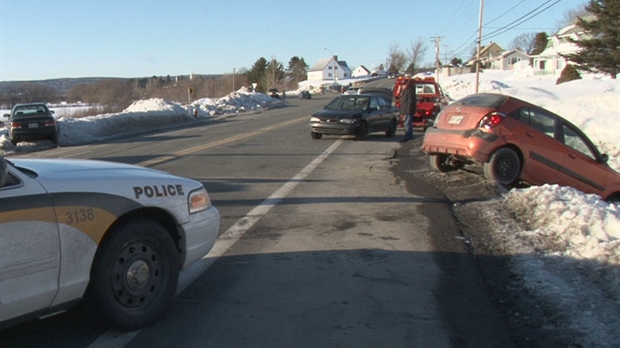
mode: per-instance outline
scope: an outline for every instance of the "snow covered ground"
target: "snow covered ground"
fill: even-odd
[[[555,300],[570,319],[571,328],[582,333],[585,346],[618,346],[620,341],[620,311],[609,310],[620,308],[620,208],[607,204],[594,195],[586,195],[572,188],[545,185],[538,187],[512,190],[499,198],[485,202],[477,203],[496,227],[497,233],[505,238],[504,245],[515,254],[514,269],[524,274],[525,285],[539,297]],[[492,92],[512,95],[539,105],[566,118],[583,130],[603,152],[609,155],[609,165],[620,173],[620,82],[604,76],[588,75],[583,78],[556,86],[557,76],[536,76],[528,68],[514,71],[485,71],[480,74],[479,92]],[[60,146],[84,144],[124,134],[171,126],[184,122],[197,122],[193,111],[197,109],[197,118],[201,120],[221,116],[252,112],[259,113],[265,108],[276,107],[283,103],[265,95],[242,89],[223,98],[198,100],[189,107],[159,99],[142,100],[135,103],[121,113],[78,118],[58,116],[61,131]],[[566,262],[584,260],[595,263],[599,274],[596,278],[599,283],[593,288],[575,284],[572,273],[556,272],[549,269],[549,261],[560,258]],[[446,93],[456,100],[473,93],[475,89],[475,73],[442,78],[439,81]],[[0,140],[0,155],[9,156],[48,148],[50,144],[20,143],[16,148],[3,136]],[[592,299],[587,308],[574,304],[585,298]],[[535,262],[521,255],[537,255]],[[307,83],[299,89],[309,89],[311,84]],[[339,81],[343,86],[353,81]],[[292,98],[296,92],[287,92]],[[507,221],[507,213],[513,217]],[[0,134],[7,132],[0,128]]]

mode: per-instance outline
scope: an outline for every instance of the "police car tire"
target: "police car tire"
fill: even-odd
[[[174,299],[180,271],[180,262],[173,239],[163,226],[156,222],[145,218],[139,218],[125,222],[111,230],[105,237],[97,251],[91,272],[91,277],[86,296],[87,308],[106,323],[120,329],[135,330],[152,324],[165,312]],[[138,273],[127,271],[131,267],[136,269]],[[139,274],[131,279],[130,274]]]

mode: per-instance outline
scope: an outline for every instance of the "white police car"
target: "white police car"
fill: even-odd
[[[22,320],[54,313],[83,301],[87,308],[112,326],[124,329],[137,329],[151,324],[163,314],[174,298],[180,270],[198,260],[210,251],[218,235],[221,214],[212,206],[205,188],[199,182],[151,169],[131,165],[89,160],[17,159],[6,160],[0,156],[0,326],[8,326]]]

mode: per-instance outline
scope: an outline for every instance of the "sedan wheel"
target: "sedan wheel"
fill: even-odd
[[[454,165],[449,161],[449,157],[446,155],[431,155],[429,156],[430,162],[430,164],[432,168],[442,173],[451,172],[449,171],[454,171],[460,168],[459,166]]]
[[[385,131],[386,136],[391,138],[395,136],[397,127],[397,123],[396,120],[392,120],[390,124],[390,126],[386,132]]]
[[[368,136],[368,125],[366,122],[362,122],[360,125],[358,132],[357,136],[356,134],[356,139],[359,140],[363,140],[367,138]]]
[[[314,139],[320,139],[322,138],[322,134],[313,132],[311,132],[311,138]]]
[[[504,147],[495,151],[491,156],[488,162],[483,164],[483,171],[486,178],[491,181],[497,182],[504,185],[509,185],[514,183],[519,178],[521,170],[521,166],[520,159],[516,152],[510,148]]]
[[[106,322],[118,328],[133,330],[150,325],[164,313],[174,298],[179,276],[180,262],[174,241],[170,235],[160,224],[148,219],[134,219],[118,226],[106,236],[97,251],[91,272],[91,280],[85,297],[88,308],[95,314]]]

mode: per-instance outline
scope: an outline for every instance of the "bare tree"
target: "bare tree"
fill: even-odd
[[[390,72],[402,72],[406,66],[407,62],[407,58],[404,52],[399,48],[398,44],[394,42],[389,47],[387,63],[388,63],[388,68]]]
[[[30,102],[49,101],[53,101],[57,98],[57,94],[55,90],[42,84],[26,84],[24,89],[22,98],[22,102]]]
[[[408,56],[410,64],[409,68],[407,70],[415,71],[416,67],[421,64],[421,60],[423,56],[427,51],[427,47],[423,38],[419,37],[415,40],[417,41],[412,42],[410,48],[408,52]]]
[[[536,33],[522,33],[513,39],[510,45],[510,49],[516,49],[528,54],[531,54],[535,47],[536,39]]]
[[[586,10],[586,6],[588,2],[587,0],[584,4],[578,6],[577,8],[568,10],[564,13],[564,15],[561,20],[557,23],[557,26],[558,30],[568,25],[574,20],[579,17],[582,17],[588,14],[588,11]]]

